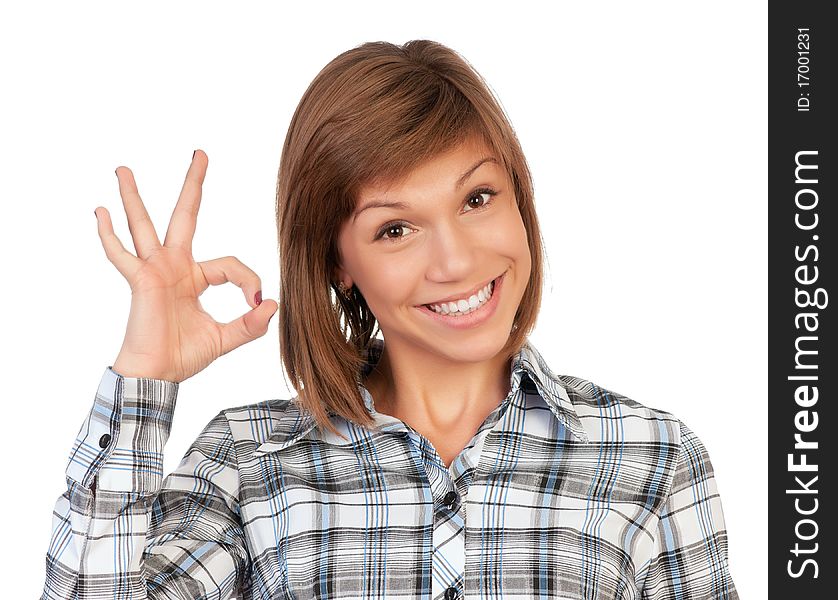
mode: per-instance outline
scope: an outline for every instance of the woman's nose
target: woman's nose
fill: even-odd
[[[427,260],[427,270],[431,279],[445,281],[461,279],[467,279],[469,275],[475,271],[483,250],[478,240],[473,238],[473,233],[455,225],[447,224],[438,228],[431,237]]]

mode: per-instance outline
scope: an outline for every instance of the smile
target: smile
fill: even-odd
[[[480,289],[477,293],[465,298],[443,302],[436,304],[427,304],[425,306],[441,314],[456,316],[460,316],[479,309],[491,298],[494,286],[494,279]]]
[[[488,319],[494,312],[499,302],[500,291],[505,277],[505,272],[482,287],[475,293],[463,298],[438,303],[421,305],[416,307],[436,321],[457,328],[466,328],[475,326]]]

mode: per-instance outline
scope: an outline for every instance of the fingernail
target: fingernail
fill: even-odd
[[[255,295],[255,302],[257,306],[261,304],[262,300],[262,294],[260,289]]]
[[[194,157],[195,155],[197,150],[193,150],[192,160],[193,159],[194,161]]]
[[[94,214],[96,217],[98,221],[98,215],[95,209],[94,211]]]

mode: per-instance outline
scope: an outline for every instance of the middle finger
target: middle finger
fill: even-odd
[[[179,247],[191,252],[191,247],[196,227],[196,223],[202,195],[202,185],[205,178],[208,160],[206,154],[201,150],[194,150],[192,162],[189,168],[179,197],[175,208],[172,214],[164,243],[168,247]]]

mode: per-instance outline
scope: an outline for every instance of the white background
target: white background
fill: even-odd
[[[681,418],[705,442],[714,465],[728,527],[730,568],[742,599],[767,596],[764,551],[766,542],[767,158],[767,14],[763,2],[624,2],[602,3],[447,2],[397,3],[357,2],[285,7],[241,2],[23,3],[0,14],[0,49],[3,57],[0,132],[3,354],[3,476],[4,566],[15,565],[15,580],[4,576],[4,588],[29,598],[40,595],[54,502],[63,491],[67,455],[104,372],[121,347],[130,301],[129,285],[107,260],[97,234],[94,207],[107,207],[125,247],[133,250],[113,170],[121,164],[130,167],[162,240],[194,147],[207,151],[209,165],[193,251],[198,261],[234,254],[261,275],[264,296],[276,299],[278,283],[274,197],[280,150],[294,108],[311,80],[336,55],[365,41],[431,38],[456,49],[486,78],[507,111],[531,165],[549,259],[542,312],[532,340],[558,373],[576,375]],[[266,336],[227,355],[181,385],[173,431],[166,449],[165,470],[171,471],[202,427],[222,408],[290,395],[281,371],[275,318]],[[201,302],[218,321],[229,321],[249,309],[237,287],[211,287]]]

